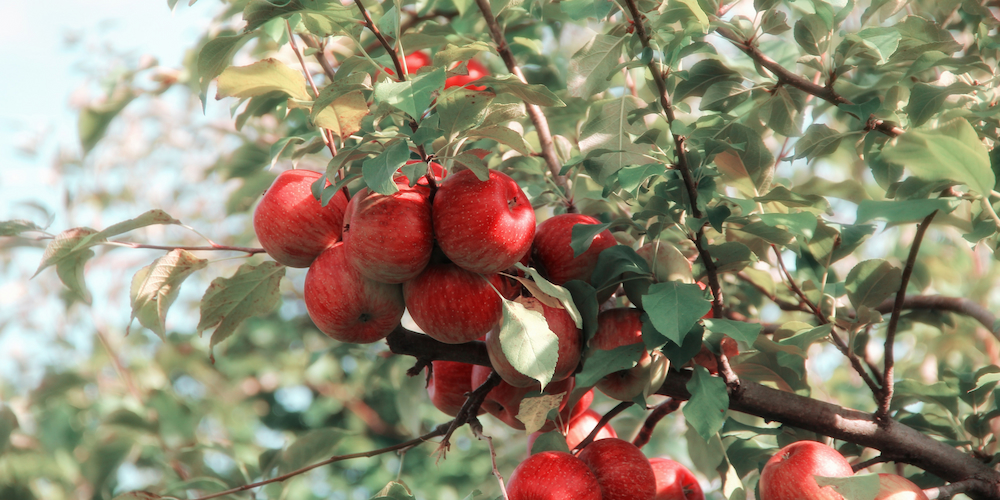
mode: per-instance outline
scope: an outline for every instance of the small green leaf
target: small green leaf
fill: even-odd
[[[704,293],[697,285],[674,282],[665,282],[651,285],[648,291],[642,298],[644,308],[649,316],[650,321],[657,331],[676,344],[681,345],[686,335],[691,329],[711,308],[710,302],[705,299]]]
[[[677,84],[675,101],[679,102],[687,97],[703,96],[709,88],[715,84],[727,81],[739,84],[743,79],[739,73],[729,68],[721,61],[714,59],[704,59],[694,64],[687,73],[685,80]]]
[[[278,470],[280,475],[314,463],[331,456],[342,438],[346,435],[344,430],[336,428],[323,428],[310,431],[300,436],[282,452]]]
[[[11,220],[0,222],[0,237],[16,236],[24,232],[33,231],[40,231],[44,229],[30,221],[26,220],[14,219],[16,220]]]
[[[404,140],[399,140],[388,147],[376,157],[365,160],[362,164],[362,173],[365,181],[369,188],[378,193],[386,195],[392,194],[399,190],[393,179],[396,172],[410,157],[409,147]]]
[[[821,487],[830,486],[846,500],[873,500],[878,496],[880,489],[880,480],[878,474],[864,474],[846,477],[832,477],[814,476],[816,483]]]
[[[616,73],[615,69],[619,62],[626,37],[598,34],[592,38],[579,50],[572,57],[569,62],[567,87],[570,95],[574,97],[590,97],[607,89],[610,84],[610,78]]]
[[[989,195],[995,184],[995,177],[990,162],[989,153],[975,130],[965,118],[956,118],[935,129],[910,131],[900,136],[892,143],[883,148],[882,157],[887,161],[905,167],[915,175],[927,180],[948,179],[964,184],[981,195]]]
[[[804,135],[795,143],[795,154],[794,159],[805,158],[812,160],[832,154],[837,150],[844,136],[831,128],[824,124],[812,124],[807,129]]]
[[[204,95],[211,81],[219,76],[231,62],[234,55],[245,42],[252,38],[249,34],[241,34],[237,35],[222,35],[206,43],[198,54],[195,66],[197,70],[197,77],[200,83],[201,92],[204,104]]]
[[[736,340],[752,346],[763,327],[758,323],[749,323],[725,319],[704,319],[706,329],[712,332],[722,333]]]
[[[437,102],[438,114],[440,118],[439,126],[444,133],[445,140],[454,140],[464,130],[478,126],[483,120],[496,95],[491,92],[483,92],[464,89],[458,89],[444,94]]]
[[[591,277],[591,281],[598,292],[621,281],[622,274],[628,272],[647,275],[651,272],[645,259],[637,254],[635,250],[626,245],[615,245],[601,252]]]
[[[273,58],[268,58],[246,66],[226,68],[218,77],[218,90],[216,99],[227,97],[247,98],[264,94],[275,91],[281,91],[296,99],[303,100],[312,99],[307,91],[305,78],[301,72],[294,69]]]
[[[573,251],[573,258],[578,257],[589,249],[595,237],[613,224],[609,223],[589,224],[580,223],[572,225],[571,232],[571,242],[570,246]]]
[[[525,156],[532,156],[533,152],[525,141],[523,135],[505,126],[495,125],[493,126],[477,128],[469,131],[465,134],[465,137],[491,139],[512,149]]]
[[[705,90],[698,108],[704,111],[712,111],[725,112],[730,111],[750,97],[750,89],[744,87],[741,81],[733,80],[724,80],[713,83]]]
[[[795,24],[793,34],[796,41],[803,50],[808,54],[818,56],[826,52],[830,39],[830,28],[821,16],[814,14],[807,14],[799,19]]]
[[[856,224],[862,224],[871,220],[880,219],[885,220],[891,224],[913,223],[921,221],[937,209],[941,214],[953,212],[961,203],[960,201],[945,199],[917,199],[919,200],[885,201],[862,200],[858,207]]]
[[[537,290],[532,290],[534,296],[542,300],[539,293],[555,299],[573,320],[577,328],[583,328],[583,318],[580,312],[574,303],[572,293],[568,289],[550,282],[538,273],[536,269],[526,267],[519,263],[515,263],[515,266],[526,273],[531,277],[533,285]]]
[[[693,374],[686,387],[691,395],[690,399],[683,407],[683,413],[688,424],[706,441],[710,439],[721,429],[726,417],[726,412],[729,407],[729,398],[725,382],[720,378],[711,376],[707,369],[699,365],[694,367]]]
[[[476,81],[477,85],[485,86],[491,88],[498,94],[510,94],[519,98],[525,103],[551,107],[562,107],[566,104],[554,94],[549,88],[544,85],[536,84],[526,84],[522,82],[514,75],[509,75],[499,76],[490,76],[484,77]]]
[[[275,309],[280,301],[279,284],[285,273],[285,267],[273,261],[269,261],[256,266],[249,264],[242,264],[231,278],[220,277],[212,281],[201,301],[200,318],[197,328],[199,334],[207,329],[215,327],[210,343],[212,347],[229,337],[242,322],[249,317],[266,315]]]
[[[407,486],[401,482],[393,481],[388,484],[374,496],[369,500],[415,500],[415,498],[412,494]]]
[[[132,312],[126,334],[127,336],[132,320],[137,318],[142,325],[156,333],[161,339],[165,341],[165,317],[169,308],[177,297],[181,283],[194,272],[207,267],[207,259],[199,259],[186,250],[172,250],[166,255],[156,259],[151,264],[140,269],[133,278],[130,293]]]
[[[559,451],[569,453],[570,451],[565,436],[557,431],[551,431],[539,435],[532,444],[529,453],[533,455],[545,451]]]
[[[81,146],[85,154],[92,150],[105,134],[111,122],[132,100],[136,98],[137,94],[122,87],[114,91],[107,101],[99,105],[86,107],[81,110],[78,122],[78,129]]]
[[[558,358],[558,338],[550,329],[543,314],[538,311],[530,310],[521,304],[513,301],[503,300],[503,316],[499,332],[499,337],[502,351],[515,370],[538,381],[543,388],[551,381]]]
[[[375,103],[385,103],[402,111],[418,121],[422,119],[424,113],[430,105],[434,95],[444,87],[445,81],[445,68],[438,68],[432,71],[411,75],[412,79],[403,82],[387,81],[380,82],[375,85],[374,94]]]
[[[645,350],[645,344],[638,343],[618,347],[611,350],[592,349],[587,355],[584,361],[584,369],[576,375],[576,381],[577,387],[591,387],[606,375],[619,371],[633,368],[642,357]]]
[[[860,262],[848,273],[845,284],[850,301],[855,308],[862,306],[873,308],[879,305],[884,300],[898,291],[901,284],[902,271],[883,260],[873,259]]]

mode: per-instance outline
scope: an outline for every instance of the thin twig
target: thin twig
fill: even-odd
[[[535,127],[542,151],[542,155],[557,186],[563,190],[568,212],[575,212],[575,207],[572,197],[572,192],[567,178],[560,174],[562,166],[556,154],[553,138],[546,117],[539,106],[525,102],[526,111]],[[509,71],[516,76],[523,83],[528,83],[517,63],[506,41],[504,33],[492,11],[489,0],[476,0],[476,3],[486,22],[493,40],[497,46],[497,50]]]
[[[880,455],[853,465],[852,466],[853,471],[856,473],[859,471],[878,464],[883,463],[894,461],[892,457],[887,456],[884,454],[880,454]]]
[[[881,389],[874,379],[869,375],[861,361],[853,351],[849,347],[845,341],[835,332],[831,330],[830,336],[834,344],[849,361],[854,369],[860,376],[876,397],[880,394]],[[875,372],[877,377],[877,372]]]
[[[889,421],[887,417],[893,394],[894,357],[893,349],[895,336],[900,316],[905,299],[905,291],[916,261],[917,255],[924,236],[937,211],[936,210],[927,216],[918,225],[902,275],[899,289],[896,295],[891,317],[887,327],[884,351],[884,369],[881,399],[876,417],[880,424],[887,424]]]
[[[386,50],[390,56],[396,69],[398,81],[405,81],[405,73],[401,59],[395,52],[392,46],[383,35],[375,24],[370,14],[366,9],[361,0],[354,0],[361,13],[364,18],[367,28],[375,35],[379,42]]]
[[[648,414],[644,422],[633,441],[633,443],[637,448],[641,448],[648,443],[656,426],[661,419],[677,410],[680,407],[681,401],[673,398],[669,398],[654,408]]]
[[[336,71],[330,62],[325,56],[322,50],[322,46],[316,38],[308,34],[300,34],[300,38],[305,45],[316,50],[314,57],[322,68],[329,82],[332,82],[335,78]]]
[[[106,336],[101,328],[96,328],[96,333],[103,347],[105,348],[115,370],[126,386],[129,392],[140,404],[145,403],[141,393],[136,387],[129,371],[123,366],[117,353],[110,344]]]
[[[492,441],[492,437],[483,434],[482,424],[474,417],[469,423],[474,435],[481,440],[486,440],[490,451],[493,475],[497,478],[502,496],[504,500],[509,500],[503,477],[502,476],[499,471],[496,460],[496,452]]]
[[[289,21],[286,19],[286,27],[288,32],[290,45],[294,52],[299,62],[303,72],[314,94],[318,99],[319,91],[307,67],[303,56],[298,47],[295,41],[295,35]],[[320,130],[322,139],[330,151],[332,156],[337,156],[337,151],[332,131],[321,127]]]
[[[455,430],[466,423],[476,420],[480,408],[483,402],[490,391],[501,383],[502,379],[496,371],[491,371],[489,377],[478,387],[469,394],[466,400],[448,429],[439,445],[438,451],[443,457],[450,447],[450,438]]]
[[[437,426],[434,430],[416,438],[394,445],[370,451],[332,457],[317,463],[306,466],[276,477],[234,488],[224,491],[193,499],[191,500],[207,500],[237,493],[276,482],[282,482],[290,478],[320,467],[341,461],[357,458],[365,458],[372,457],[389,452],[410,448],[423,443],[432,438],[444,435],[451,426],[454,420]]]
[[[581,450],[594,441],[597,435],[610,420],[635,403],[630,401],[620,403],[607,413],[603,415],[601,419],[587,437],[574,447],[574,450]]]
[[[787,284],[790,290],[798,296],[801,302],[806,305],[821,324],[825,324],[829,323],[828,319],[824,316],[818,306],[812,303],[797,284],[785,265],[782,257],[780,251],[777,246],[772,244],[771,246],[776,256],[776,261],[781,271],[784,275],[788,282]]]
[[[264,248],[231,246],[225,245],[198,246],[168,245],[161,245],[143,244],[131,242],[117,241],[109,241],[103,242],[100,244],[119,246],[131,248],[163,250],[214,251],[234,251],[246,253],[252,255],[266,252]]]

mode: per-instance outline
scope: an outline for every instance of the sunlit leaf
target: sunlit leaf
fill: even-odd
[[[503,316],[499,332],[500,344],[504,355],[516,371],[538,381],[543,387],[551,381],[558,358],[558,338],[550,329],[541,311],[530,310],[518,302],[503,300]]]
[[[249,264],[242,264],[230,278],[219,277],[212,281],[201,301],[200,318],[197,328],[199,334],[210,328],[215,328],[210,343],[213,347],[230,336],[241,323],[248,318],[268,314],[276,308],[281,298],[277,288],[285,272],[285,267],[273,261],[268,261],[256,266]]]
[[[165,318],[168,310],[177,297],[182,282],[194,272],[207,267],[208,260],[199,259],[186,250],[172,250],[166,255],[156,259],[151,264],[140,269],[133,278],[130,293],[132,312],[131,320],[138,319],[141,324],[155,333],[163,340],[165,336]]]

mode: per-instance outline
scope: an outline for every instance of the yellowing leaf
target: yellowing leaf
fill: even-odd
[[[130,293],[132,310],[129,329],[132,321],[137,318],[142,325],[156,333],[162,340],[165,336],[165,318],[167,311],[177,296],[181,283],[192,273],[206,267],[208,260],[199,259],[186,250],[173,250],[139,270],[133,278]]]
[[[328,129],[343,140],[350,136],[359,130],[361,121],[370,112],[363,94],[359,90],[339,97],[317,114],[315,118],[315,124],[319,127]]]
[[[525,432],[529,434],[541,429],[545,423],[549,412],[554,409],[558,409],[566,393],[564,392],[555,395],[543,394],[537,397],[524,398],[520,403],[517,419],[525,424]]]
[[[311,98],[307,91],[305,78],[301,72],[291,68],[271,57],[246,66],[226,68],[218,77],[218,90],[216,98],[230,97],[247,98],[265,94],[274,91],[281,91],[296,99],[307,100]]]
[[[215,326],[210,343],[212,347],[229,337],[244,320],[250,317],[268,314],[278,306],[280,296],[278,288],[281,279],[285,273],[285,267],[275,262],[265,262],[257,266],[242,264],[231,278],[216,278],[209,286],[202,300],[200,309],[201,317],[197,328],[199,333]]]

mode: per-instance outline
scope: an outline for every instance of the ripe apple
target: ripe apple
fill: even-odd
[[[348,198],[339,190],[325,207],[312,195],[311,185],[321,177],[322,173],[305,170],[289,170],[281,173],[265,193],[254,211],[253,220],[254,230],[261,245],[274,260],[289,267],[306,268],[326,249],[341,239],[341,229]]]
[[[431,57],[427,54],[423,52],[413,52],[405,57],[405,68],[408,74],[415,74],[421,68],[431,64]],[[395,72],[393,68],[385,68],[386,72],[391,75],[395,75]]]
[[[590,344],[593,349],[604,350],[611,350],[623,346],[642,343],[642,334],[641,311],[633,308],[615,308],[599,313],[597,331],[591,340]],[[652,360],[647,350],[643,347],[643,354],[636,366],[630,369],[618,371],[607,375],[597,383],[596,387],[610,397],[623,401],[630,401],[642,391],[646,385]]]
[[[516,467],[509,479],[506,487],[509,500],[602,500],[600,485],[593,471],[577,457],[565,452],[545,451],[531,456]]]
[[[371,343],[386,337],[399,323],[405,309],[401,286],[381,283],[368,279],[347,262],[344,243],[338,242],[321,254],[308,269],[304,285],[304,298],[309,316],[323,333],[341,342],[360,343]]]
[[[502,300],[497,291],[504,290],[505,282],[500,275],[494,274],[488,277],[468,271],[450,263],[431,264],[419,275],[402,285],[406,306],[415,323],[429,336],[446,343],[462,343],[478,339],[492,329],[502,318]]]
[[[602,415],[592,409],[588,409],[569,422],[566,434],[566,439],[568,447],[572,450],[585,439],[586,439],[601,420]],[[615,438],[619,437],[610,425],[604,425],[595,436],[594,441],[602,439]]]
[[[593,442],[587,446],[578,454],[578,458],[588,465],[594,472],[600,485],[603,500],[653,500],[656,490],[656,482],[654,473],[649,461],[638,448],[631,443],[617,438],[608,438]]]
[[[533,297],[520,297],[514,300],[528,309],[543,314],[549,328],[556,336],[558,340],[558,357],[552,381],[557,381],[565,379],[574,373],[580,360],[582,348],[582,332],[576,326],[573,320],[565,309],[550,307]],[[538,386],[536,380],[517,371],[511,364],[502,350],[500,342],[500,324],[496,324],[486,335],[487,350],[494,368],[506,382],[516,387]]]
[[[571,412],[569,413],[567,421],[571,421],[589,409],[594,397],[593,388],[582,394],[579,399],[571,408]]]
[[[419,275],[429,263],[434,242],[433,237],[431,215],[430,188],[418,184],[412,188],[397,182],[400,190],[390,195],[384,195],[363,189],[353,196],[345,212],[343,236],[348,262],[368,278],[385,283],[402,283]]]
[[[434,406],[443,412],[453,417],[457,415],[467,398],[467,394],[474,389],[471,385],[471,378],[473,365],[466,363],[447,361],[433,361],[430,377],[427,382],[427,388],[428,394]],[[485,413],[485,410],[480,409],[479,414]]]
[[[467,65],[468,75],[457,75],[447,78],[445,84],[445,88],[455,87],[457,86],[466,88],[473,91],[481,91],[487,89],[484,86],[466,85],[489,74],[488,70],[482,64],[475,60],[469,60]]]
[[[471,170],[464,170],[451,174],[440,184],[433,201],[433,230],[441,249],[451,261],[467,270],[483,274],[491,274],[507,269],[517,262],[530,250],[535,228],[535,216],[530,202],[513,179],[505,174],[494,170],[490,170],[488,180],[481,182]]]
[[[813,441],[800,441],[785,446],[767,462],[761,473],[759,484],[761,498],[768,500],[842,500],[842,496],[835,491],[832,486],[819,487],[813,476],[834,477],[848,477],[854,474],[851,466],[841,454],[827,445]]]
[[[692,472],[683,465],[675,461],[665,458],[653,458],[649,460],[653,469],[656,480],[656,495],[653,500],[704,500],[705,496],[700,485]]]
[[[902,476],[893,474],[879,473],[880,490],[874,500],[928,500],[927,494],[915,484]]]
[[[572,229],[576,224],[600,224],[599,220],[587,215],[567,213],[551,217],[537,226],[534,240],[531,249],[532,261],[544,276],[553,283],[560,285],[575,279],[589,282],[601,251],[618,244],[613,235],[606,229],[595,236],[589,248],[576,258],[571,247]]]
[[[525,424],[517,418],[520,409],[520,405],[525,396],[538,388],[537,384],[533,387],[515,387],[505,382],[501,381],[499,385],[488,393],[481,407],[486,411],[511,427],[518,430],[525,430]],[[575,384],[575,380],[571,377],[561,381],[553,382],[547,385],[543,392],[547,394],[557,394],[566,392],[559,409],[562,410]],[[491,368],[477,365],[473,367],[471,379],[471,386],[476,389],[488,378],[491,372]],[[542,432],[546,432],[555,428],[555,422],[549,421],[541,428]]]

